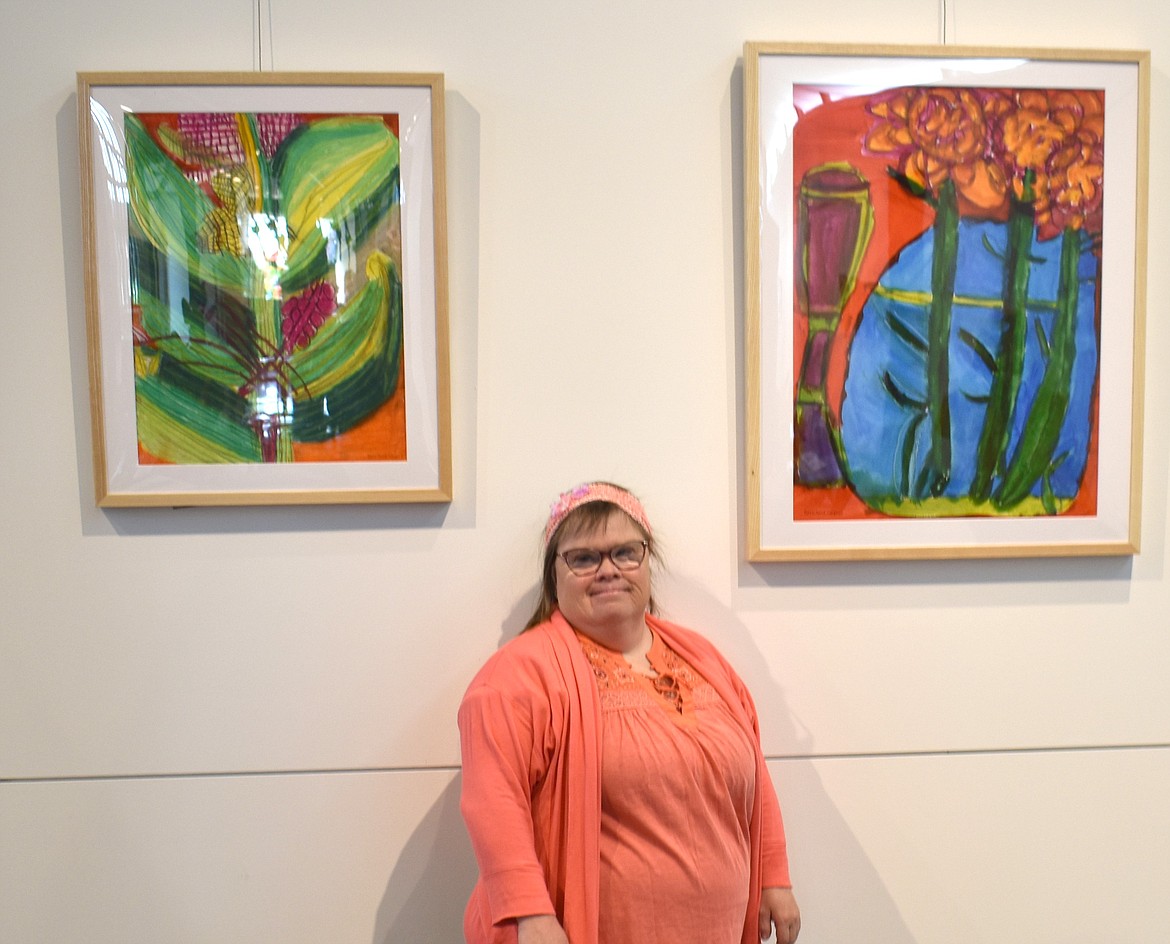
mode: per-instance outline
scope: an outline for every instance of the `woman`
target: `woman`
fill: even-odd
[[[492,656],[471,683],[459,710],[463,765],[462,809],[481,871],[464,919],[469,944],[752,944],[776,931],[778,944],[792,944],[800,929],[799,911],[791,891],[781,813],[759,746],[756,712],[743,683],[713,647],[699,635],[656,618],[651,592],[650,558],[655,557],[653,532],[639,500],[614,484],[593,482],[564,493],[553,506],[547,523],[541,600],[526,630]]]

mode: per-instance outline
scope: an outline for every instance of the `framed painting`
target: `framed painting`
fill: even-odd
[[[451,489],[445,204],[443,76],[437,74],[82,73],[78,81],[87,317],[96,501],[101,507],[450,501]]]
[[[745,304],[747,557],[754,561],[1125,555],[1139,547],[1149,63],[1146,52],[745,44]]]

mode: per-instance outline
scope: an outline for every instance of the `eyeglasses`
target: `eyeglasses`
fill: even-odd
[[[608,558],[618,570],[629,571],[637,569],[643,562],[648,551],[648,541],[642,541],[623,543],[606,551],[586,548],[572,549],[556,555],[562,559],[573,574],[579,576],[588,576],[598,571],[604,559]]]

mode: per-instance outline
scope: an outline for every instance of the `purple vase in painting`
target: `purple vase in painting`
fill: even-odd
[[[828,163],[809,170],[802,179],[799,198],[797,293],[808,326],[795,399],[794,454],[796,484],[821,488],[838,486],[844,482],[836,425],[827,401],[829,355],[843,309],[855,285],[857,273],[873,229],[873,215],[868,182],[857,169],[846,163]]]

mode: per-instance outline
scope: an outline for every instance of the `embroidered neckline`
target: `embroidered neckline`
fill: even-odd
[[[652,641],[646,657],[655,674],[639,672],[625,658],[623,654],[605,646],[577,630],[576,635],[591,666],[600,692],[607,703],[636,703],[639,691],[672,714],[687,716],[695,703],[696,688],[705,690],[711,688],[702,677],[656,633],[652,633]]]

